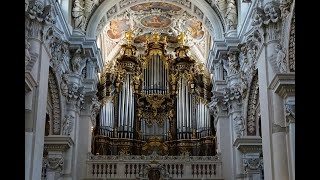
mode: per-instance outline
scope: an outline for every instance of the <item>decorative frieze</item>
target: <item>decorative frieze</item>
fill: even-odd
[[[63,152],[70,148],[74,143],[73,142],[71,138],[72,137],[67,136],[63,136],[59,135],[60,136],[54,135],[50,136],[45,136],[44,143],[44,149],[47,151],[61,151]]]

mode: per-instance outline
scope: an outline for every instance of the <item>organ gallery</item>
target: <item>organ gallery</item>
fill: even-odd
[[[100,112],[97,116],[97,125],[94,130],[93,141],[93,153],[101,155],[149,155],[155,153],[159,155],[172,155],[211,156],[215,155],[215,131],[213,127],[213,118],[209,113],[207,105],[211,98],[211,88],[212,86],[210,76],[205,66],[190,55],[190,47],[185,45],[186,37],[185,33],[181,32],[176,38],[176,42],[169,44],[167,36],[157,32],[152,33],[146,37],[143,43],[143,49],[138,50],[134,42],[134,33],[130,30],[125,33],[126,43],[122,45],[119,55],[107,64],[105,70],[101,75],[100,82],[98,86],[98,96],[101,103],[101,108]]]

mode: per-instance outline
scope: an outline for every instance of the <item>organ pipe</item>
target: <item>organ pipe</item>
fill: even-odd
[[[208,98],[206,93],[201,92],[210,92],[209,85],[202,81],[205,81],[200,71],[195,70],[197,67],[196,62],[188,58],[183,48],[187,49],[187,46],[178,46],[175,51],[179,53],[179,58],[171,59],[171,56],[166,55],[165,47],[159,41],[156,47],[151,45],[151,37],[146,44],[146,50],[143,58],[137,60],[134,51],[130,52],[134,46],[121,46],[127,48],[124,52],[128,54],[123,57],[120,51],[120,58],[116,59],[117,63],[114,72],[110,73],[115,75],[115,80],[110,80],[103,86],[109,86],[116,87],[116,91],[110,94],[114,100],[107,99],[102,106],[100,112],[100,126],[104,127],[100,133],[115,138],[125,138],[134,139],[133,134],[138,135],[144,144],[152,137],[155,136],[162,137],[162,141],[173,141],[181,139],[202,138],[211,135],[210,126],[210,117],[208,108],[205,103]],[[168,117],[172,118],[174,126],[172,127]],[[169,116],[169,110],[173,110],[174,114]],[[175,81],[171,81],[171,76],[174,76]],[[170,131],[173,138],[169,138],[169,131]],[[173,84],[175,92],[171,92]],[[134,113],[139,111],[139,117]],[[195,129],[196,135],[192,134]],[[113,136],[116,133],[117,137]],[[173,99],[175,103],[172,103]]]

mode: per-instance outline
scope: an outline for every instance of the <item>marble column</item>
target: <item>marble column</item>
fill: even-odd
[[[26,27],[25,32],[26,39],[30,46],[28,49],[31,57],[29,62],[26,62],[26,66],[25,70],[27,76],[34,80],[34,86],[27,99],[29,108],[26,112],[25,121],[26,125],[25,140],[25,154],[26,158],[25,165],[25,180],[34,179],[41,179],[43,148],[46,111],[48,87],[49,63],[50,56],[45,49],[42,43],[42,34],[45,29],[52,24],[48,21],[47,16],[43,16],[44,5],[43,1],[28,1],[30,2],[25,4],[28,6],[25,18]]]
[[[270,88],[274,91],[274,96],[277,96],[278,99],[277,106],[282,110],[276,114],[280,116],[280,120],[278,119],[274,121],[273,128],[273,134],[279,134],[277,137],[276,142],[281,141],[281,153],[282,154],[278,155],[279,151],[276,155],[281,156],[282,162],[274,165],[277,167],[286,170],[285,173],[281,172],[275,170],[275,173],[280,176],[284,176],[289,179],[295,179],[294,173],[295,171],[295,160],[294,156],[295,154],[294,150],[295,146],[295,123],[294,125],[295,119],[295,96],[294,98],[295,92],[295,78],[294,73],[288,73],[282,74],[276,74],[270,84]]]
[[[214,124],[216,131],[216,139],[217,153],[221,158],[223,169],[222,167],[222,172],[224,179],[234,179],[234,171],[235,171],[233,166],[234,162],[234,160],[231,155],[233,150],[232,149],[232,136],[231,121],[229,121],[229,117],[227,113],[227,108],[223,102],[223,93],[218,91],[214,91],[214,94],[212,100],[208,105],[210,114],[214,116]]]
[[[79,125],[79,117],[80,111],[83,105],[85,91],[82,85],[82,79],[81,75],[74,72],[71,72],[68,77],[68,83],[69,81],[68,88],[68,95],[66,101],[66,113],[62,127],[62,134],[70,137],[75,144],[66,151],[64,169],[64,179],[75,179],[75,174],[77,171],[76,167],[77,163],[77,159],[75,155],[78,147],[79,139],[79,131],[78,133]]]
[[[285,100],[286,114],[286,123],[288,128],[289,128],[287,136],[287,151],[288,155],[289,173],[289,179],[295,179],[295,99],[294,97],[290,97]]]
[[[87,154],[92,152],[91,151],[92,132],[92,128],[94,128],[96,115],[100,109],[100,104],[97,99],[95,90],[92,92],[86,92],[85,102],[84,106],[85,108],[81,111],[78,124],[78,131],[77,148],[75,154],[77,160],[76,169],[76,173],[74,173],[74,178],[77,179],[82,179],[86,177],[87,169]]]
[[[264,45],[262,48],[262,52],[258,60],[258,68],[260,101],[261,115],[261,124],[263,128],[262,131],[262,136],[264,163],[264,171],[265,179],[284,180],[288,180],[289,178],[288,165],[286,131],[284,113],[284,103],[283,98],[270,89],[271,82],[278,73],[284,71],[283,64],[284,54],[283,49],[280,43],[281,41],[281,25],[279,4],[275,1],[267,0],[268,1],[263,1],[261,7],[257,7],[254,15],[252,24],[257,30],[262,38]],[[262,16],[267,18],[261,19]]]

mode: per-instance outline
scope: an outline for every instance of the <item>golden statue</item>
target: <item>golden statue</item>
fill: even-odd
[[[126,40],[127,38],[128,45],[131,45],[132,41],[133,41],[134,35],[132,30],[128,30],[125,34]]]
[[[180,32],[180,33],[177,38],[178,38],[178,43],[181,45],[179,46],[183,46],[185,43],[186,38],[186,34],[184,32]]]

